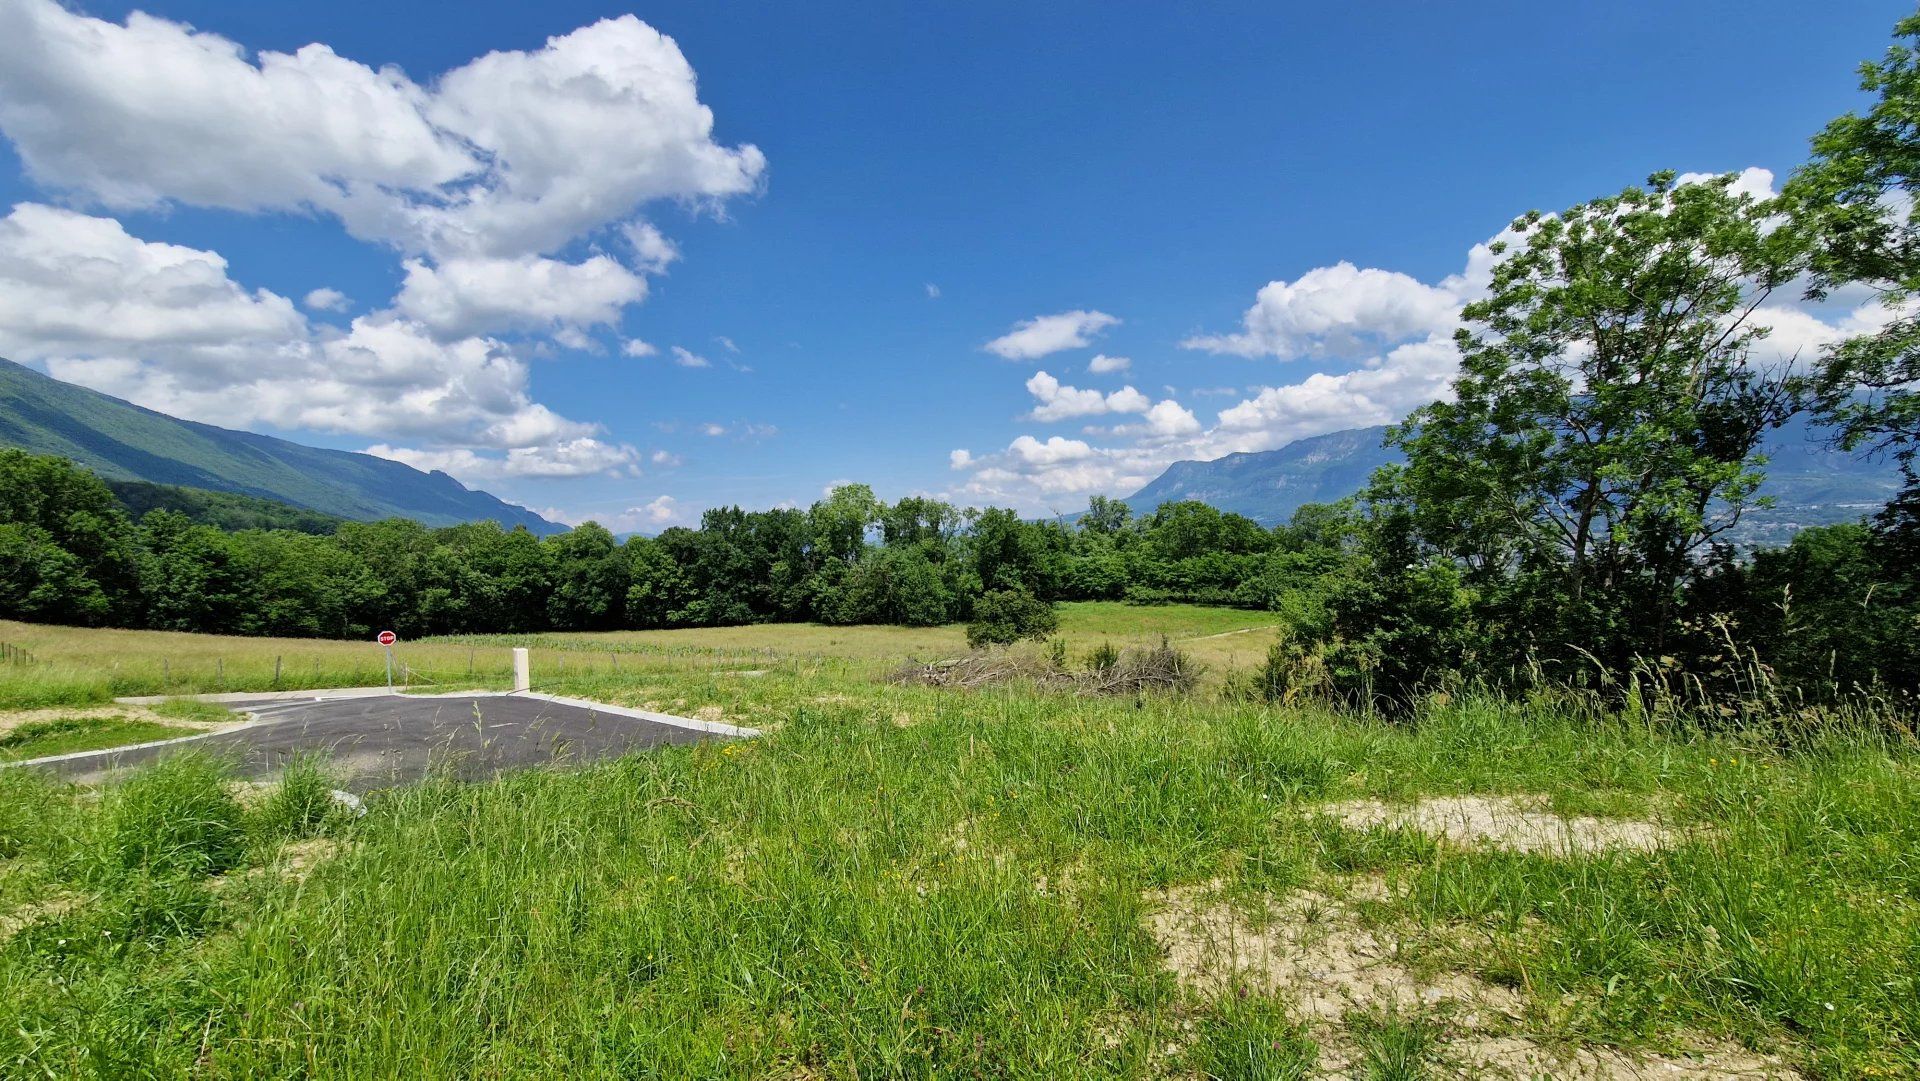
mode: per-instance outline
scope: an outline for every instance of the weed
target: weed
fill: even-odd
[[[238,862],[244,848],[244,812],[226,787],[231,768],[224,761],[189,751],[171,756],[140,772],[110,793],[102,810],[100,852],[103,868],[111,874],[143,873],[164,876],[172,874],[204,875],[228,870]]]
[[[306,754],[292,757],[283,768],[278,782],[265,802],[255,811],[254,820],[257,828],[269,838],[288,839],[312,836],[321,832],[340,811],[333,794],[334,784],[323,757]]]

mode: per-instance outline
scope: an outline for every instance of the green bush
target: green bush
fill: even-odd
[[[999,590],[983,594],[975,604],[973,621],[968,624],[967,637],[969,645],[976,648],[989,644],[1009,644],[1022,639],[1045,639],[1057,630],[1059,620],[1054,607],[1023,590]]]
[[[1086,660],[1087,671],[1097,674],[1111,672],[1120,662],[1120,651],[1109,642],[1104,642],[1089,653]]]
[[[101,855],[104,868],[111,873],[144,872],[151,875],[220,873],[236,865],[244,852],[244,811],[228,790],[229,768],[225,762],[201,754],[189,753],[171,757],[141,772],[107,795],[101,827]]]

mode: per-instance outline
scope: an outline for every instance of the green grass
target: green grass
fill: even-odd
[[[23,724],[0,735],[0,761],[18,761],[74,752],[108,748],[193,734],[194,730],[142,720],[103,718],[61,718]]]
[[[702,629],[437,638],[402,643],[395,651],[415,690],[509,686],[512,646],[530,647],[536,684],[544,686],[597,675],[753,669],[776,663],[821,664],[840,662],[863,676],[881,675],[910,658],[933,660],[966,652],[964,629],[957,625],[931,628],[772,624]],[[259,638],[152,631],[58,627],[0,620],[0,639],[31,651],[38,664],[0,666],[0,710],[101,704],[122,696],[374,686],[385,683],[385,652],[372,642]],[[1184,605],[1134,606],[1111,601],[1062,604],[1060,636],[1076,659],[1099,644],[1146,646],[1166,635],[1208,667],[1216,679],[1230,670],[1256,667],[1280,628],[1272,614]]]
[[[1774,1048],[1813,1077],[1911,1076],[1920,1069],[1920,773],[1911,747],[1839,732],[1789,755],[1730,739],[1573,721],[1543,710],[1458,698],[1400,726],[1195,697],[1101,700],[1002,687],[967,694],[878,683],[879,646],[853,656],[777,650],[746,675],[693,649],[570,671],[555,690],[610,701],[721,715],[770,730],[760,740],[675,747],[569,772],[533,771],[481,786],[435,781],[379,795],[356,820],[320,808],[321,775],[301,773],[286,796],[237,812],[205,761],[97,797],[27,776],[0,778],[0,909],[80,897],[0,941],[0,1076],[838,1077],[1310,1077],[1320,1033],[1292,1019],[1285,994],[1198,995],[1177,985],[1146,925],[1155,889],[1215,882],[1244,901],[1380,875],[1394,887],[1370,917],[1406,923],[1409,967],[1467,972],[1522,994],[1525,1032],[1650,1052],[1702,1038]],[[1315,811],[1324,800],[1435,793],[1533,793],[1572,813],[1654,815],[1685,834],[1671,849],[1556,857],[1452,848],[1406,830],[1352,830]],[[1363,1075],[1448,1077],[1456,1028],[1444,1013],[1356,1013],[1339,1027]],[[343,846],[304,878],[263,873],[286,838],[319,830]]]

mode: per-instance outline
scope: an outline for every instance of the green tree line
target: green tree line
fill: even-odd
[[[934,625],[971,619],[984,596],[1005,593],[1042,600],[1089,599],[1181,600],[1271,608],[1295,575],[1305,550],[1317,548],[1331,512],[1316,508],[1276,530],[1199,503],[1172,503],[1139,520],[1118,500],[1097,498],[1077,524],[1026,521],[1009,509],[964,510],[924,497],[882,503],[866,485],[844,485],[806,510],[710,509],[698,526],[620,540],[594,522],[546,539],[488,522],[432,529],[407,520],[342,523],[324,535],[291,529],[224,529],[167,506],[130,515],[106,483],[64,459],[0,450],[0,616],[31,621],[259,635],[361,637],[385,627],[407,635],[709,626],[777,621]]]

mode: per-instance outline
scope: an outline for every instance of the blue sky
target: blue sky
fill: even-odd
[[[156,0],[130,23],[127,4],[0,0],[0,198],[0,352],[178,415],[350,449],[374,448],[564,518],[651,531],[721,503],[806,505],[836,480],[1037,510],[1078,508],[1090,490],[1125,495],[1173,459],[1279,446],[1294,437],[1387,420],[1445,390],[1445,331],[1485,268],[1471,253],[1521,210],[1562,208],[1663,170],[1748,173],[1756,192],[1803,160],[1808,135],[1858,101],[1854,67],[1885,48],[1904,3],[1258,4],[751,4],[424,3],[238,4]],[[1814,343],[1861,312],[1846,306],[1780,313],[1781,338]]]

